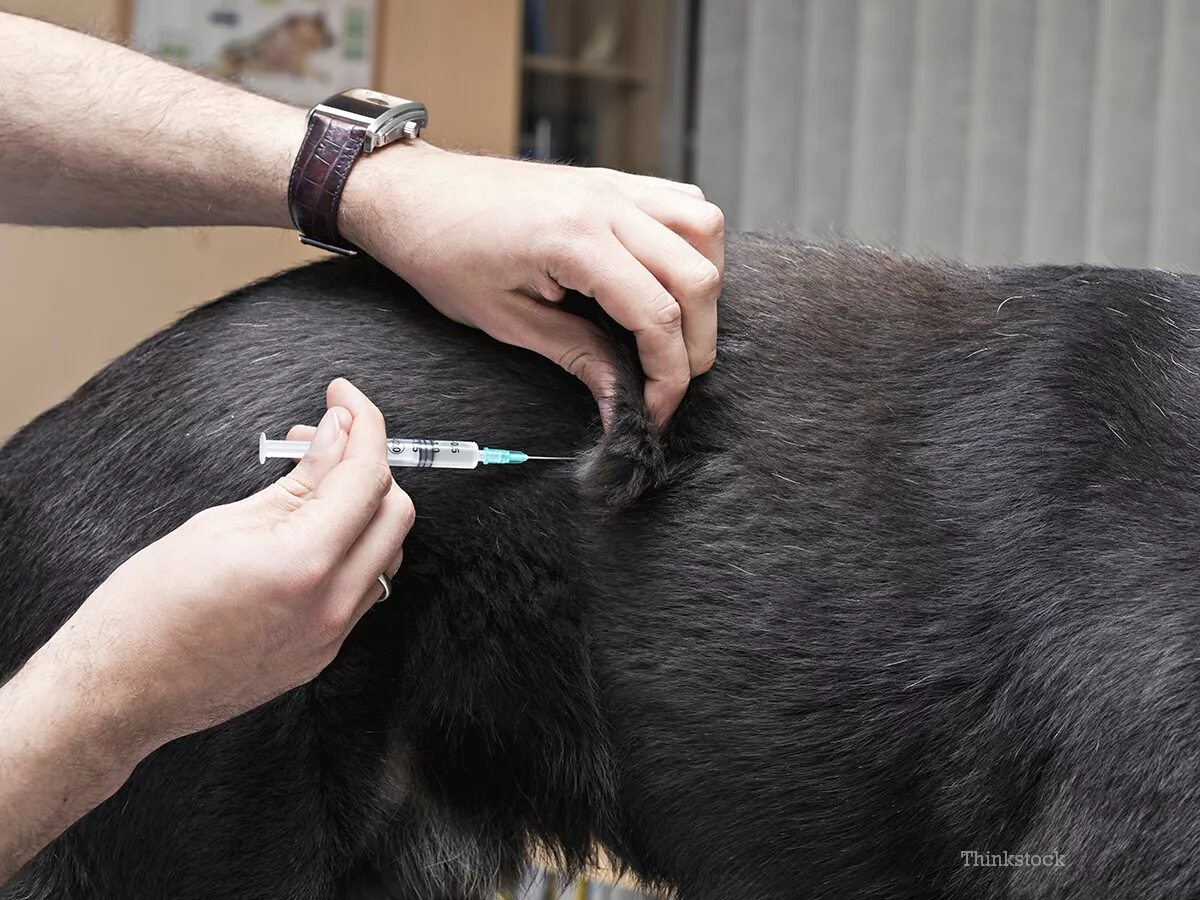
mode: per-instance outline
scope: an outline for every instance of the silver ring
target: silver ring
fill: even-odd
[[[382,596],[375,603],[380,603],[387,600],[390,596],[392,592],[392,581],[390,577],[384,573],[380,573],[378,577],[379,582],[383,588],[384,592]]]

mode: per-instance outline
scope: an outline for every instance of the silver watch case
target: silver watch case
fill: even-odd
[[[335,95],[314,106],[309,113],[320,112],[365,126],[366,130],[363,152],[370,153],[399,139],[419,137],[422,129],[428,125],[428,113],[424,104],[364,88],[355,88]]]

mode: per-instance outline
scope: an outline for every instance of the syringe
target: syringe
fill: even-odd
[[[387,461],[391,467],[444,468],[471,469],[481,464],[517,464],[532,460],[568,460],[573,457],[530,456],[522,451],[479,447],[478,443],[467,441],[442,441],[423,439],[387,438]],[[259,453],[260,465],[270,458],[301,459],[309,447],[309,441],[269,440],[264,432],[259,438]]]

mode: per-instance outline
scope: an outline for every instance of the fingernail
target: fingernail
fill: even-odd
[[[335,407],[331,410],[336,416],[342,432],[349,432],[353,421],[353,417],[347,409],[340,407]]]
[[[324,453],[334,445],[343,430],[337,414],[337,408],[328,410],[321,420],[310,444],[309,453],[316,454]]]

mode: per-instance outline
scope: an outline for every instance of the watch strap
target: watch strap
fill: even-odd
[[[289,180],[288,198],[291,217],[303,243],[346,255],[354,255],[358,249],[340,238],[337,228],[337,215],[343,190],[353,164],[363,150],[366,133],[364,126],[315,110],[310,115],[304,141],[294,163]]]

